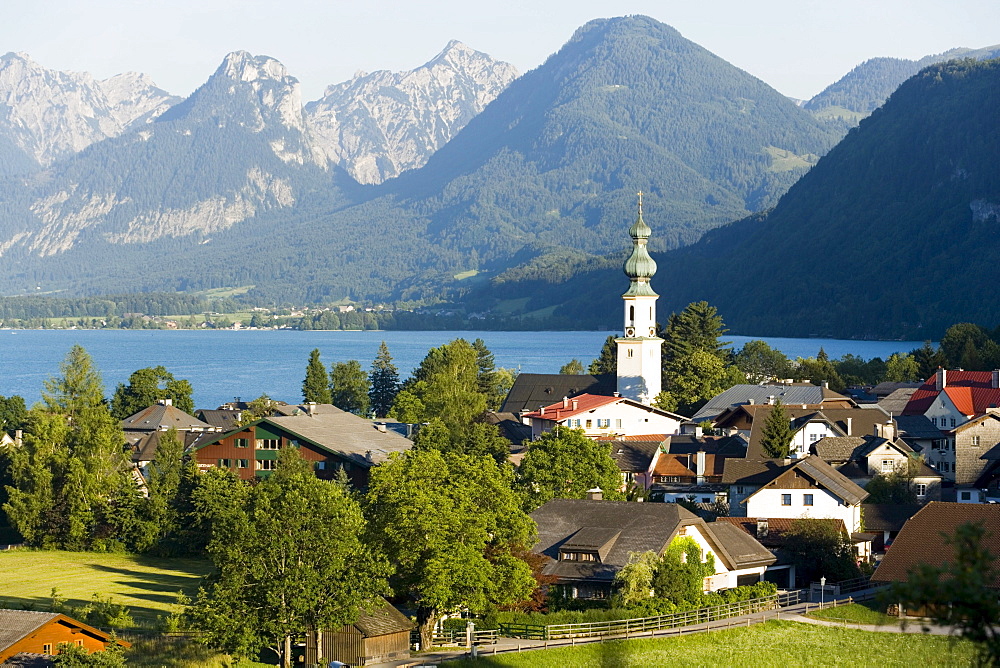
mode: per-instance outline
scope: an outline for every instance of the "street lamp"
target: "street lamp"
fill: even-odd
[[[825,597],[825,587],[826,579],[823,575],[820,580],[821,588],[821,609],[823,608]]]

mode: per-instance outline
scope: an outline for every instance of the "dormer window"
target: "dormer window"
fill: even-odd
[[[562,551],[560,554],[560,561],[598,562],[598,554],[590,552],[566,551]]]

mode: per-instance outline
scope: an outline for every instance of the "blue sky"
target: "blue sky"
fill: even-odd
[[[175,94],[187,95],[213,72],[227,52],[240,49],[277,58],[302,82],[304,100],[319,98],[325,86],[350,78],[357,70],[410,69],[430,60],[452,38],[525,70],[538,66],[564,43],[576,28],[593,18],[643,13],[675,27],[685,36],[792,97],[809,98],[861,62],[876,55],[915,58],[960,46],[976,48],[1000,43],[1000,0],[659,0],[508,0],[488,3],[465,0],[286,0],[282,2],[254,0],[35,0],[8,7],[0,27],[0,52],[23,51],[48,68],[90,72],[101,79],[128,70],[149,73],[158,85]]]

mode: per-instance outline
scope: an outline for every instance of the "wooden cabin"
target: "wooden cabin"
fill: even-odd
[[[62,614],[21,610],[0,609],[0,662],[4,662],[21,653],[52,656],[58,653],[58,646],[63,643],[80,646],[92,652],[105,650],[111,643],[116,642],[125,647],[130,647],[129,643],[120,640],[115,641],[106,633]]]
[[[362,666],[408,658],[410,650],[410,633],[415,624],[387,601],[381,600],[373,609],[361,611],[358,620],[335,631],[327,631],[319,634],[307,633],[305,664],[318,664],[320,659],[340,661],[351,666]],[[317,647],[317,634],[320,641]]]

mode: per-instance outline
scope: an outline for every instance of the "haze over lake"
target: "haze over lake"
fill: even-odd
[[[498,332],[494,331],[302,331],[275,330],[249,331],[85,330],[1,330],[0,335],[0,360],[3,370],[0,380],[0,395],[22,395],[29,404],[39,400],[43,381],[59,372],[59,364],[73,344],[80,344],[89,352],[103,375],[107,396],[136,369],[162,364],[178,378],[188,379],[194,387],[194,401],[198,408],[213,408],[238,396],[248,400],[265,393],[273,398],[291,403],[301,401],[301,387],[309,352],[318,347],[326,364],[355,359],[368,371],[381,341],[386,341],[402,379],[407,377],[431,348],[460,337],[470,341],[481,337],[495,356],[497,365],[531,373],[557,373],[561,366],[575,357],[586,365],[597,356],[609,331]],[[821,346],[832,359],[850,353],[869,359],[911,350],[923,344],[915,341],[861,341],[822,339],[764,338],[791,358],[814,356]],[[755,337],[726,336],[736,349]]]

